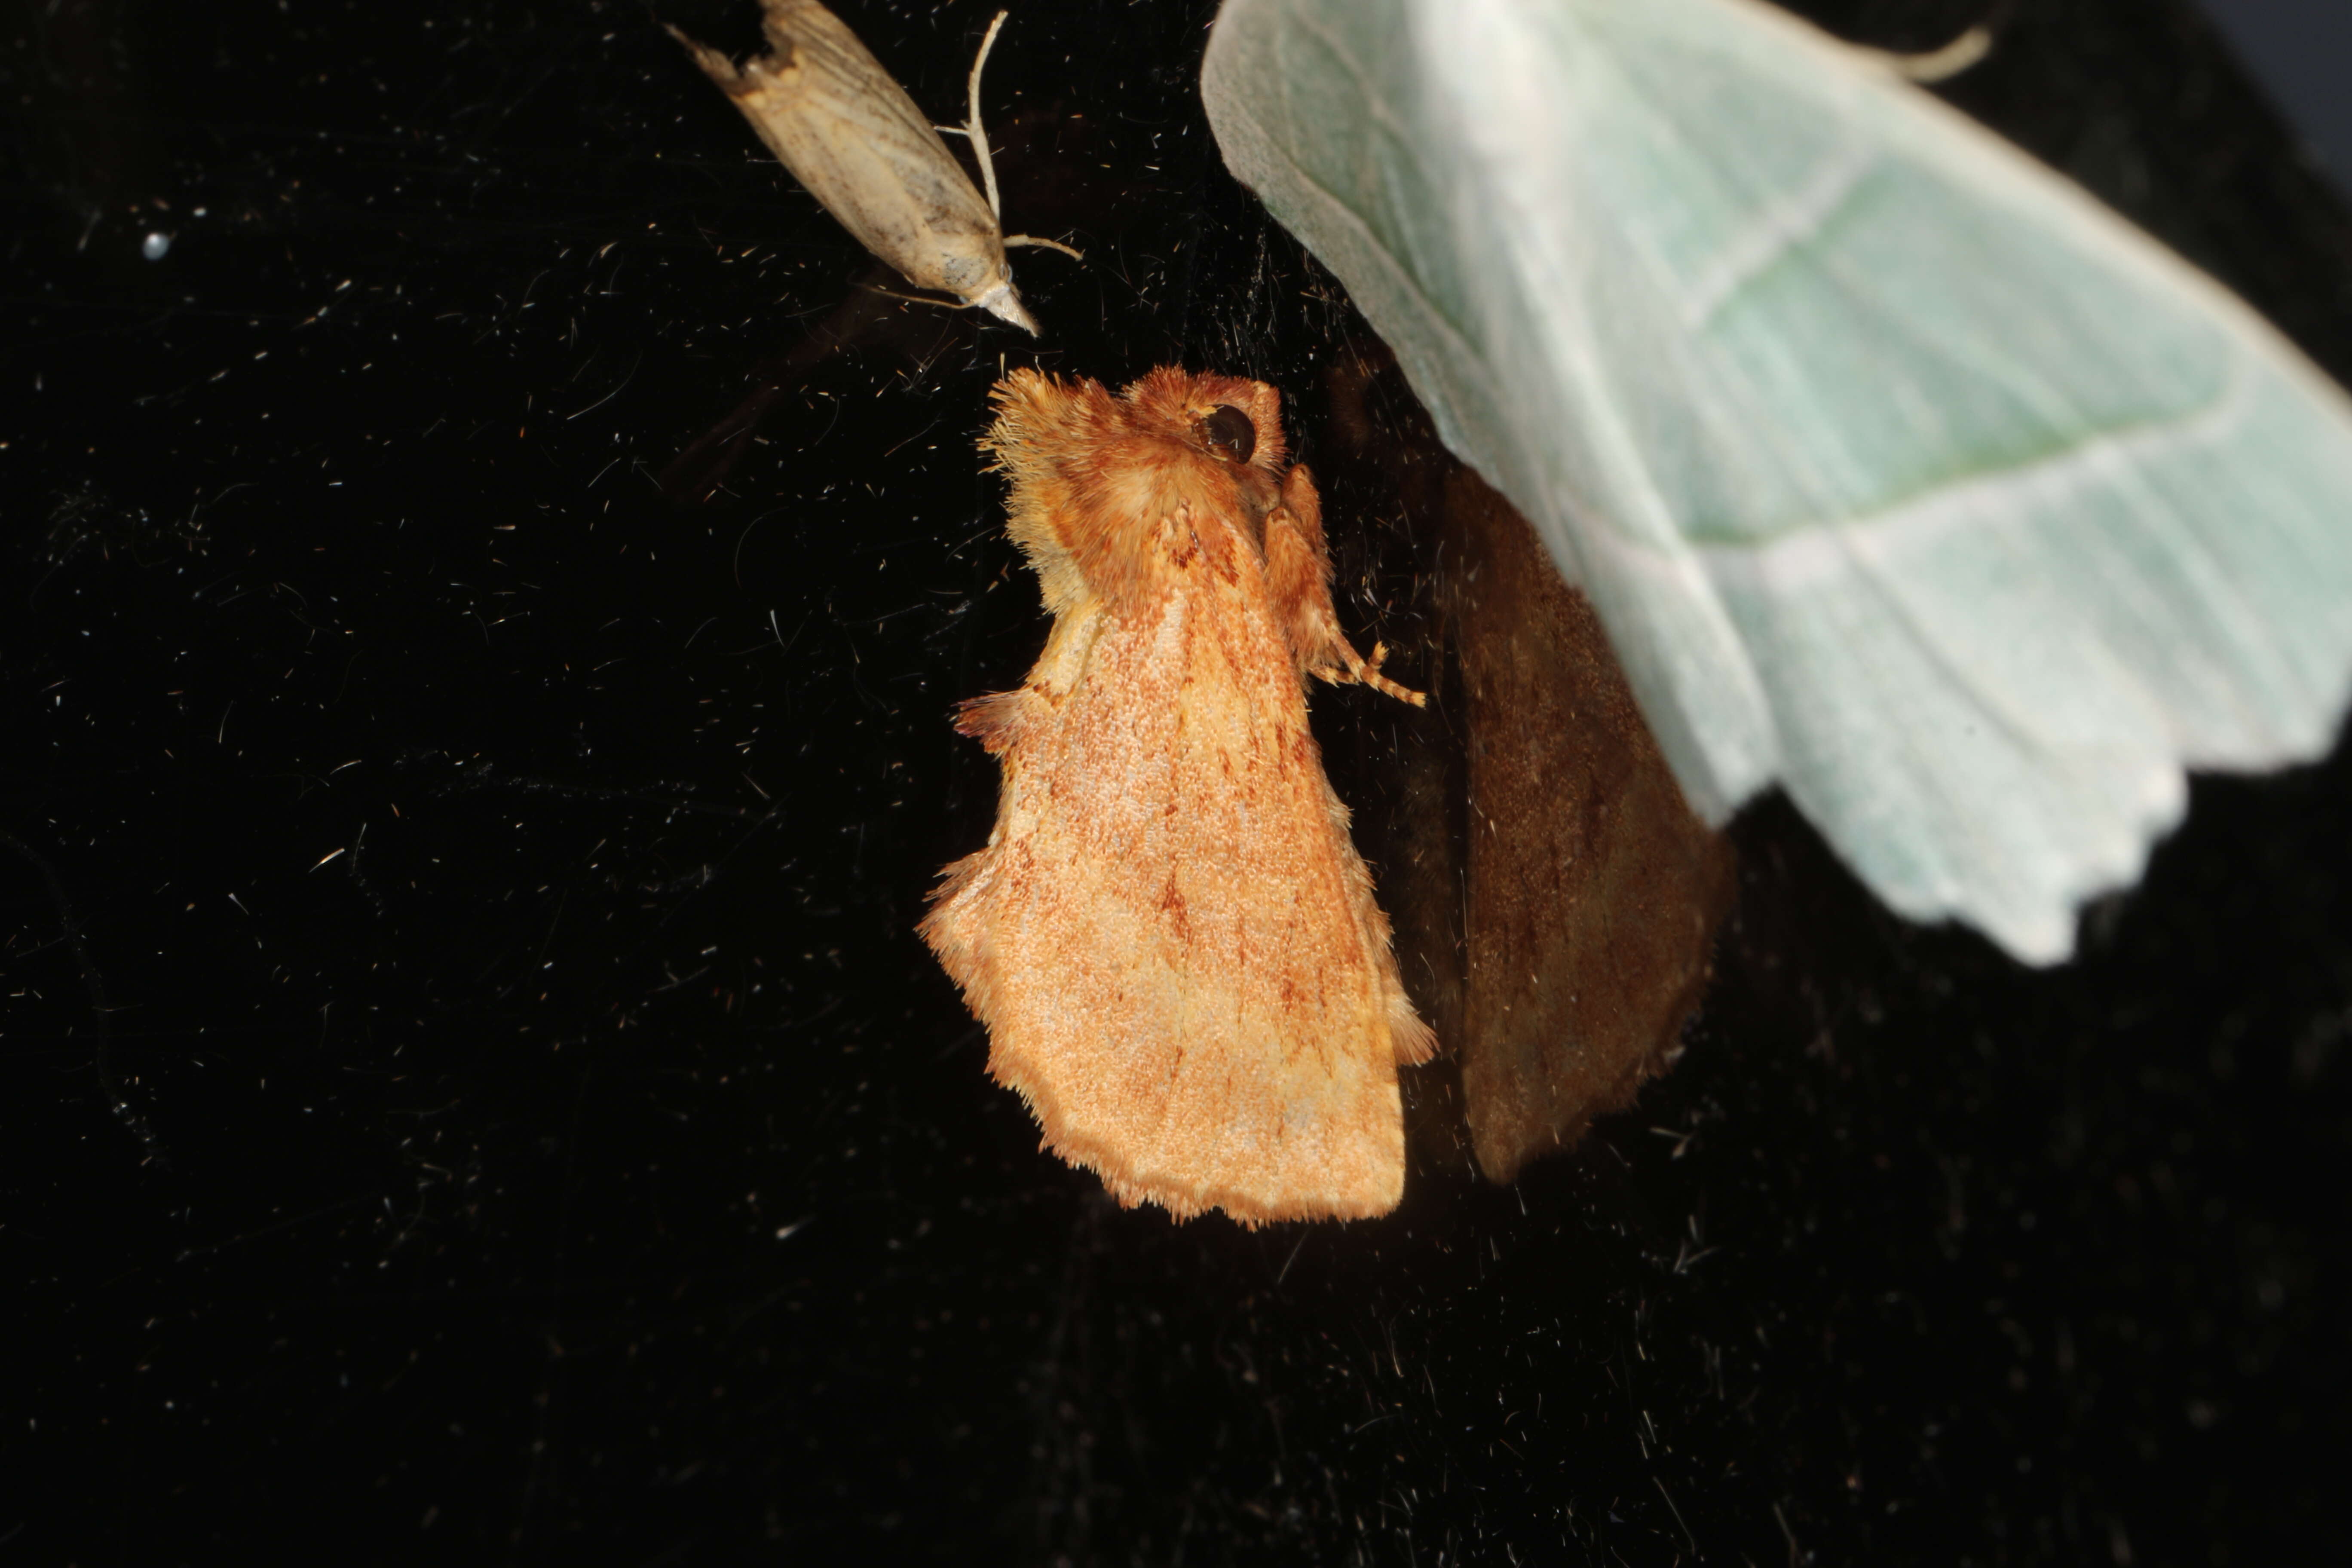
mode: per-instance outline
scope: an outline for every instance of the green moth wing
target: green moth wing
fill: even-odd
[[[1397,355],[1449,446],[1513,500],[1594,604],[1689,802],[1714,823],[1776,781],[1886,903],[1913,919],[1963,918],[2030,963],[2067,957],[2081,900],[2138,877],[2150,844],[2183,813],[2186,768],[2266,769],[2323,753],[2352,690],[2352,402],[2249,308],[2074,186],[1860,51],[1755,0],[1225,0],[1203,63],[1202,94],[1227,163],[1343,282]]]

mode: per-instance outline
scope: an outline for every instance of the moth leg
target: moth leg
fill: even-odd
[[[1329,592],[1330,569],[1320,521],[1319,496],[1304,464],[1293,466],[1284,479],[1280,500],[1267,512],[1265,521],[1265,570],[1273,609],[1300,671],[1335,684],[1356,681],[1417,706],[1425,704],[1425,695],[1400,686],[1379,672],[1387,650],[1378,643],[1369,659],[1358,654],[1339,626]]]
[[[1061,252],[1082,263],[1086,258],[1082,252],[1064,243],[1047,238],[1023,235],[1003,237],[1003,243],[1006,247],[1032,247],[1047,248]]]
[[[967,302],[950,296],[944,297],[905,292],[870,284],[858,285],[867,292],[880,297],[908,303],[949,309],[967,308]]]

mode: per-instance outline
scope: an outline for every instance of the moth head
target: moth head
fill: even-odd
[[[1255,453],[1257,438],[1256,427],[1249,414],[1238,407],[1226,404],[1218,405],[1196,421],[1193,428],[1196,436],[1213,454],[1237,463],[1247,463]]]
[[[1122,397],[1132,405],[1139,429],[1150,429],[1245,483],[1245,474],[1257,470],[1278,478],[1289,463],[1282,425],[1280,395],[1273,386],[1246,378],[1210,373],[1193,374],[1163,365],[1122,390]]]

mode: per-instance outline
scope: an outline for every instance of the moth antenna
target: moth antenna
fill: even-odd
[[[975,152],[988,204],[1001,224],[1001,205],[991,152],[981,121],[981,84],[984,65],[1009,12],[1001,10],[994,16],[983,38],[968,79],[968,118],[962,131]]]

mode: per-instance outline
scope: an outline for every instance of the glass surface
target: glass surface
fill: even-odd
[[[30,1560],[740,1560],[755,1553],[1024,1562],[1717,1562],[2328,1560],[2352,1545],[2333,1493],[2345,1443],[2352,836],[2346,760],[2268,781],[2207,781],[2142,889],[2093,910],[2080,963],[2028,973],[1969,934],[1911,929],[1874,908],[1782,802],[1740,819],[1741,894],[1682,1065],[1579,1147],[1498,1189],[1423,1145],[1391,1219],[1261,1231],[1116,1208],[983,1074],[985,1040],[911,931],[939,867],[985,839],[995,766],[949,727],[955,702],[1020,680],[1045,626],[973,444],[1002,365],[1121,381],[1164,362],[1269,379],[1324,489],[1344,626],[1409,683],[1432,668],[1425,538],[1333,434],[1334,369],[1377,360],[1340,293],[1223,174],[1192,91],[1208,5],[1077,0],[1019,7],[992,55],[987,93],[1009,227],[1071,241],[1087,260],[1016,251],[1014,274],[1047,336],[904,302],[635,4],[205,6],[66,0],[24,9],[5,62],[19,154],[7,188],[0,488],[15,608],[0,624],[5,1416],[0,1538]],[[2144,0],[2020,8],[1996,56],[1948,92],[2244,291],[2341,377],[2352,367],[2352,226],[2208,31]],[[1316,727],[1377,863],[1404,747],[1455,741],[1360,689],[1317,689]],[[952,121],[989,5],[842,5],[928,111]],[[1819,14],[1869,41],[1925,47],[1977,6],[1885,2]],[[659,16],[740,52],[754,36],[741,7],[664,5]],[[1415,417],[1388,389],[1370,428],[1402,444]]]

